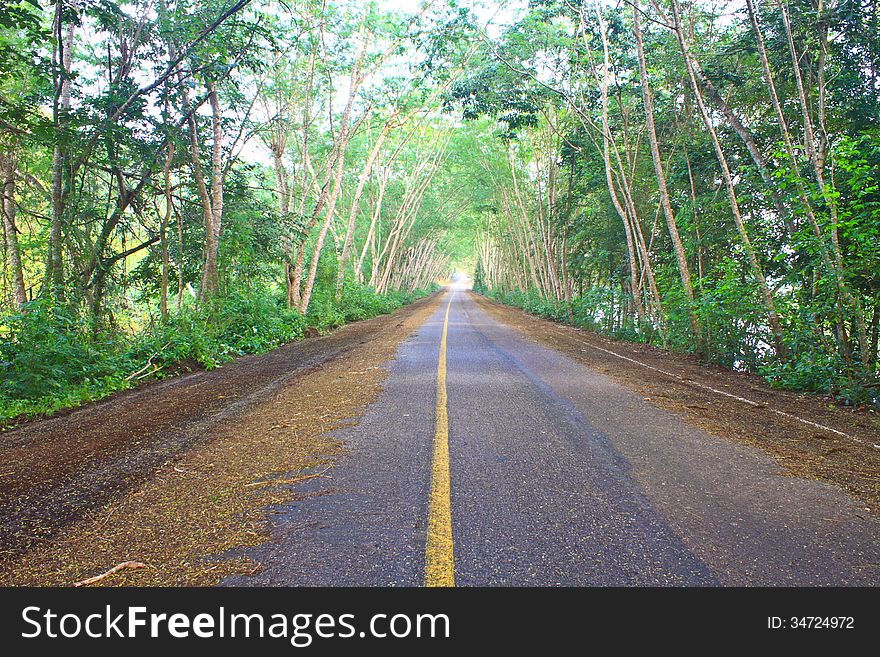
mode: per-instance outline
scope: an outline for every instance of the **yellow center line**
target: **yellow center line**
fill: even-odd
[[[455,293],[453,292],[447,304],[442,331],[438,361],[437,382],[437,390],[431,484],[428,509],[428,521],[425,570],[425,587],[455,587],[450,492],[450,474],[448,440],[448,426],[446,372],[446,354],[448,323],[450,308]]]

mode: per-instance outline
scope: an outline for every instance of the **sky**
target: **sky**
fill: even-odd
[[[472,8],[481,24],[489,25],[489,34],[497,31],[500,27],[513,21],[519,13],[527,7],[528,0],[503,0],[499,1],[485,0],[458,0],[459,5]],[[424,0],[376,0],[382,8],[396,9],[413,14],[418,12]],[[434,0],[439,4],[449,0]]]

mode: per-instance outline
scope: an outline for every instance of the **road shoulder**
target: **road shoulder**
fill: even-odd
[[[257,545],[269,539],[267,517],[271,506],[291,500],[290,486],[302,477],[319,476],[342,447],[327,432],[357,421],[367,406],[378,396],[387,375],[386,363],[393,357],[399,344],[435,310],[437,296],[382,318],[382,339],[369,339],[282,384],[260,403],[214,426],[206,440],[163,464],[146,480],[65,527],[22,555],[0,559],[0,585],[69,585],[128,561],[143,563],[147,567],[122,571],[102,581],[100,585],[212,585],[227,575],[255,573],[261,566],[246,557],[231,555],[230,550]]]
[[[880,516],[880,447],[880,419],[874,413],[856,412],[826,402],[818,396],[771,389],[760,377],[700,364],[693,356],[667,353],[645,345],[613,341],[589,332],[540,319],[473,293],[473,298],[480,308],[529,339],[551,348],[619,383],[653,405],[676,414],[690,425],[739,444],[759,448],[772,457],[787,475],[818,480],[839,487],[864,504],[864,512]],[[834,429],[846,435],[841,435],[777,414],[776,410]],[[756,405],[750,405],[707,390],[713,388],[753,401]],[[609,351],[632,360],[612,356]],[[657,370],[673,374],[666,377]]]

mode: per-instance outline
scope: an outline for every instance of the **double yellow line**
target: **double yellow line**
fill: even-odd
[[[442,331],[438,361],[437,380],[437,390],[431,485],[429,498],[425,572],[425,587],[448,587],[455,586],[450,492],[450,473],[448,439],[448,422],[446,376],[446,356],[448,323],[451,304],[455,293],[453,292],[447,304]]]

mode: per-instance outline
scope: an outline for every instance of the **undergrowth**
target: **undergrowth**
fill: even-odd
[[[769,337],[756,334],[754,328],[761,313],[756,304],[749,308],[740,302],[737,321],[722,318],[720,295],[706,293],[697,311],[708,335],[705,353],[701,360],[738,370],[749,371],[760,375],[774,388],[825,394],[831,399],[848,406],[867,406],[880,407],[880,384],[876,372],[860,370],[856,365],[846,363],[838,353],[826,351],[816,344],[816,332],[807,319],[792,323],[788,330],[790,356],[786,362],[774,357],[768,347]],[[633,327],[609,322],[610,291],[604,290],[587,291],[584,295],[572,298],[569,305],[548,300],[535,291],[499,291],[483,289],[477,291],[497,301],[549,320],[586,329],[613,339],[660,345],[659,333],[650,329],[637,331]],[[686,339],[686,324],[670,321],[667,346],[673,351],[684,352],[692,351],[694,341]]]
[[[150,379],[159,379],[193,369],[213,369],[242,355],[263,353],[315,332],[323,334],[348,322],[363,320],[395,310],[427,294],[427,292],[377,294],[368,287],[347,285],[339,301],[331,294],[318,294],[304,317],[288,307],[279,295],[258,291],[227,293],[221,302],[184,308],[163,321],[154,321],[136,335],[127,335],[116,330],[95,331],[84,314],[44,299],[31,301],[17,314],[0,319],[0,423],[9,424],[14,420],[48,414],[102,398]]]

